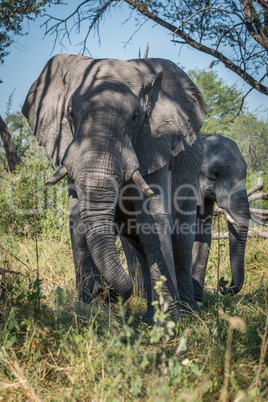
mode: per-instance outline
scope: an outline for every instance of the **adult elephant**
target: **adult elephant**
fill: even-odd
[[[164,274],[167,279],[163,287],[164,297],[169,303],[169,310],[174,321],[179,318],[180,310],[173,256],[170,223],[172,219],[169,206],[168,167],[171,160],[175,171],[181,170],[176,184],[195,182],[201,165],[203,151],[202,140],[199,133],[206,110],[206,105],[200,92],[183,71],[170,61],[161,59],[144,59],[124,61],[109,59],[94,59],[83,56],[63,54],[54,57],[48,62],[28,93],[22,110],[40,144],[44,146],[53,160],[60,168],[47,183],[54,184],[68,174],[70,203],[70,222],[72,245],[76,271],[76,279],[80,297],[87,302],[101,288],[101,275],[109,287],[109,297],[113,300],[121,299],[126,300],[132,295],[132,282],[120,263],[115,244],[115,233],[125,234],[139,252],[140,258],[145,262],[144,279],[152,284],[152,300],[157,299],[153,285]],[[193,288],[190,280],[191,272],[182,272],[181,281],[190,296],[188,300],[193,300]]]

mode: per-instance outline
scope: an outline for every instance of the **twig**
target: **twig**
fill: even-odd
[[[18,271],[14,271],[9,269],[4,268],[0,268],[0,274],[2,275],[6,273],[15,274],[17,274],[24,275],[24,274]]]
[[[221,401],[224,402],[228,402],[228,389],[230,378],[231,357],[232,340],[233,334],[233,330],[231,326],[229,324],[227,334],[226,348],[225,355],[224,374],[224,380],[222,392],[221,397]]]
[[[268,193],[260,192],[262,193],[253,194],[248,197],[248,199],[249,203],[250,203],[257,200],[268,200]]]
[[[260,178],[258,178],[258,180],[257,185],[256,185],[252,188],[247,191],[247,195],[249,196],[253,193],[255,192],[263,189],[263,180]]]
[[[246,333],[246,326],[244,321],[239,317],[232,317],[224,313],[221,308],[219,311],[219,316],[228,322],[228,327],[226,347],[225,353],[224,374],[224,381],[221,393],[220,402],[228,402],[228,388],[230,380],[231,357],[232,339],[233,335],[233,331],[236,330],[242,333]]]
[[[268,330],[268,315],[267,313],[266,319],[266,323],[263,337],[262,341],[260,357],[257,375],[255,388],[258,388],[261,376],[262,369],[265,357],[267,352],[268,344],[267,336]]]
[[[217,266],[217,292],[216,301],[217,319],[217,327],[219,327],[219,283],[220,279],[219,275],[220,269],[220,238],[218,238],[218,245]],[[220,220],[218,217],[218,231],[220,234]]]
[[[0,299],[2,299],[4,292],[4,287],[6,275],[6,271],[4,268],[3,272],[1,272],[2,275],[0,287]],[[6,262],[7,267],[8,266],[8,262]]]
[[[25,266],[26,266],[26,268],[32,272],[33,272],[33,268],[32,270],[27,264],[22,261],[17,257],[6,249],[0,245],[1,250],[2,249],[18,261]]]
[[[34,233],[35,237],[36,253],[36,261],[37,267],[36,271],[37,277],[37,281],[39,281],[39,276],[40,278],[39,271],[39,262],[38,247],[37,230],[36,213],[36,209],[35,200],[36,202],[35,193],[35,166],[33,166],[33,204],[34,222]],[[40,291],[38,294],[38,311],[40,311]],[[39,282],[38,285],[39,287]]]
[[[145,20],[133,33],[126,42],[123,42],[124,44],[123,48],[126,49],[127,45],[131,42],[136,33],[140,31],[140,30],[147,22],[147,20]]]
[[[262,209],[250,208],[250,210],[249,208],[250,212],[255,213],[261,215],[268,215],[268,210]]]
[[[242,98],[239,108],[239,109],[236,115],[230,120],[227,122],[232,122],[239,116],[242,111],[244,104],[246,98],[249,94],[254,88],[255,87],[251,87],[248,91]]]
[[[218,41],[216,48],[217,51],[223,38],[229,33],[237,27],[243,25],[243,22],[239,23],[238,23],[231,27],[226,31],[222,34]]]
[[[194,17],[201,12],[209,10],[213,10],[235,15],[241,19],[242,23],[244,22],[240,15],[238,13],[234,12],[219,8],[220,7],[207,7],[205,8],[199,9],[198,11],[193,14],[187,19],[186,20],[181,22],[181,23],[178,27],[173,33],[172,35],[176,34],[181,27],[190,20]]]
[[[268,210],[263,209],[251,208],[248,210],[253,213],[256,213],[258,215],[268,215]],[[222,209],[217,206],[214,206],[213,215],[216,216],[220,215],[222,213]]]
[[[147,42],[145,51],[144,56],[145,59],[148,58],[149,48],[149,42]]]
[[[268,239],[268,232],[262,231],[256,231],[251,229],[250,231],[249,229],[247,236],[251,238],[258,238]],[[226,233],[217,232],[219,233],[213,233],[212,235],[212,239],[215,240],[224,239],[228,239],[229,237],[229,232],[224,232]]]
[[[97,9],[95,13],[90,17],[85,17],[82,10],[84,5],[91,2],[90,0],[86,0],[77,6],[77,9],[64,19],[57,18],[47,14],[43,15],[49,18],[41,25],[41,27],[45,26],[45,35],[50,35],[55,34],[55,38],[54,42],[53,51],[56,45],[58,38],[61,45],[64,46],[63,43],[64,38],[67,37],[70,42],[70,33],[76,26],[79,32],[81,27],[81,22],[85,20],[91,20],[85,39],[80,43],[83,44],[83,55],[87,49],[87,40],[89,35],[94,27],[98,32],[98,24],[104,13],[110,5],[114,0],[108,0],[104,5]],[[74,22],[73,26],[69,32],[68,27],[68,22],[74,18],[77,16],[77,21]],[[50,27],[49,26],[50,21],[58,21]]]
[[[12,354],[12,359],[10,364],[9,365],[9,369],[11,372],[15,377],[19,383],[22,389],[26,392],[27,396],[31,401],[40,402],[40,400],[30,383],[27,381],[27,377],[24,373],[22,367],[20,367],[19,362],[14,352]]]

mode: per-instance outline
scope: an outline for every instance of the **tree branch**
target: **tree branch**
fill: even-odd
[[[199,10],[193,14],[187,19],[186,20],[181,22],[181,23],[177,29],[178,29],[194,17],[201,12],[209,10],[214,10],[227,13],[230,14],[235,15],[241,19],[242,23],[244,23],[243,19],[241,17],[238,13],[230,11],[216,7],[206,7]],[[176,34],[177,33],[176,31],[172,34]]]
[[[17,257],[6,249],[0,245],[1,250],[2,249],[7,253],[13,257],[27,268],[28,270],[32,271],[34,270],[30,268],[27,264],[22,261]]]
[[[261,215],[267,215],[268,217],[268,210],[263,209],[251,208],[250,207],[250,212]]]
[[[268,4],[267,0],[254,0],[258,3],[264,8],[268,11]]]
[[[220,61],[229,69],[234,72],[238,75],[247,83],[252,87],[262,93],[268,96],[268,87],[264,86],[257,80],[249,74],[244,70],[234,63],[220,52],[214,49],[212,49],[197,42],[192,38],[185,32],[171,24],[165,21],[156,15],[149,11],[146,4],[131,0],[123,0],[127,3],[134,9],[138,11],[146,17],[150,19],[169,30],[174,34],[176,31],[176,35],[180,36],[186,43],[195,49],[210,55],[216,58]]]
[[[80,17],[83,15],[80,11],[84,5],[91,2],[91,0],[86,0],[77,6],[76,10],[64,19],[59,19],[47,14],[45,14],[48,18],[41,26],[45,26],[46,30],[45,35],[52,34],[57,34],[54,43],[54,48],[59,36],[59,34],[63,29],[64,33],[60,42],[63,46],[63,40],[66,34],[70,42],[70,37],[68,29],[68,21],[77,15],[78,19],[73,26],[78,26],[79,31],[80,29],[81,21],[85,19],[91,19],[88,17]],[[115,0],[109,0],[102,6],[97,9],[92,16],[92,21],[89,27],[85,38],[82,43],[83,43],[83,54],[87,48],[86,44],[88,37],[93,28],[97,25],[100,20],[102,16],[109,6]],[[58,22],[49,28],[48,26],[51,20],[58,21]],[[63,26],[63,28],[60,27]]]
[[[258,180],[257,185],[256,185],[252,188],[248,190],[247,191],[247,195],[249,196],[255,192],[256,192],[263,189],[263,180],[260,178],[258,178]]]
[[[239,26],[245,23],[242,22],[237,24],[236,24],[223,33],[220,37],[218,41],[218,43],[216,47],[216,49],[217,51],[223,38],[234,29]]]
[[[250,231],[249,229],[247,236],[250,238],[259,238],[268,239],[268,232],[262,231],[258,231],[251,229]],[[224,239],[228,239],[229,237],[229,232],[224,232],[226,233],[214,233],[212,234],[212,238],[213,240]]]
[[[245,25],[248,31],[253,38],[262,46],[267,50],[268,50],[268,39],[265,34],[265,32],[261,27],[261,25],[256,16],[255,17],[255,21],[252,15],[252,8],[254,12],[255,10],[253,6],[253,2],[249,2],[248,0],[242,0],[244,14],[245,16]],[[253,23],[255,24],[256,30],[254,28]]]
[[[261,192],[261,193],[254,194],[248,197],[248,199],[249,203],[253,202],[257,200],[268,200],[268,193]]]

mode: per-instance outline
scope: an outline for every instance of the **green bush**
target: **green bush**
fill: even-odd
[[[22,161],[15,172],[11,174],[5,170],[4,164],[0,170],[0,178],[1,182],[0,193],[0,206],[1,210],[0,221],[0,228],[4,231],[10,231],[21,234],[34,234],[34,210],[36,213],[36,218],[38,230],[44,232],[51,232],[55,227],[60,228],[67,224],[68,214],[68,206],[67,181],[66,179],[53,188],[47,188],[44,183],[53,173],[55,169],[52,162],[43,148],[38,145],[36,139],[31,133],[26,120],[21,113],[8,116],[7,121],[9,128],[12,133],[15,146],[18,154]]]

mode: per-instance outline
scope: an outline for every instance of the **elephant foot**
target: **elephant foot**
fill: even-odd
[[[225,280],[223,276],[221,279],[220,277],[219,284],[219,290],[222,295],[225,295],[229,293],[233,294],[233,295],[237,293],[233,291],[231,286],[229,287],[227,287],[228,283],[228,280]]]
[[[154,325],[154,318],[153,320],[154,314],[154,309],[152,306],[148,308],[145,314],[142,319],[142,321],[148,325]]]
[[[195,294],[194,297],[195,302],[202,302],[203,298],[203,295],[197,294]]]
[[[149,325],[153,325],[155,323],[154,319],[154,315],[155,311],[152,305],[147,310],[142,320],[144,322]],[[183,315],[181,311],[178,307],[178,305],[176,305],[176,308],[169,310],[170,318],[175,322],[177,322],[182,316]]]
[[[79,285],[77,285],[78,297],[80,301],[86,304],[90,304],[94,299],[96,294],[100,291],[101,287],[100,283],[97,280],[93,282],[91,281],[87,281],[86,279],[82,281],[78,281]]]
[[[93,301],[94,297],[95,296],[86,289],[82,291],[81,291],[79,295],[79,299],[82,303],[89,304]]]
[[[93,297],[94,299],[99,298],[102,300],[107,303],[114,303],[118,302],[118,298],[112,290],[108,288],[104,288],[100,287],[93,295]]]
[[[105,301],[108,299],[108,290],[109,289],[105,288],[100,287],[97,291],[94,292],[93,297],[94,299],[99,298]]]
[[[194,297],[195,302],[202,302],[203,294],[203,289],[201,285],[194,279],[193,280]]]
[[[192,301],[186,300],[181,300],[180,303],[180,308],[182,315],[188,314],[190,313],[197,312],[199,311],[199,307],[196,301],[197,300],[190,300]]]

